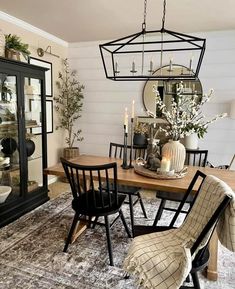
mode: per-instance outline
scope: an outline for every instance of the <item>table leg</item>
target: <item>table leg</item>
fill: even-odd
[[[211,280],[216,281],[218,277],[217,266],[218,247],[218,237],[216,232],[215,230],[210,241],[209,246],[210,257],[208,265],[206,274],[207,278],[207,279]]]

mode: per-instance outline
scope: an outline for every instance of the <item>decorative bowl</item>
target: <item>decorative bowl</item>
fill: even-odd
[[[8,196],[11,192],[12,188],[9,186],[0,186],[0,203],[4,203]]]
[[[10,158],[8,157],[0,157],[0,166],[6,166],[10,164]]]

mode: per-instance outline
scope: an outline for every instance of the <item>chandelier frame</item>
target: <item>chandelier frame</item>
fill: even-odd
[[[146,8],[147,0],[145,0],[145,6],[144,21],[142,24],[142,31],[99,45],[101,56],[106,78],[116,81],[133,81],[153,79],[160,80],[168,80],[177,79],[181,80],[188,79],[193,79],[197,78],[199,73],[206,46],[206,39],[166,29],[164,28],[165,17],[166,0],[164,0],[164,6],[162,24],[162,29],[147,31],[145,22],[146,14]],[[160,62],[160,66],[153,70],[155,70],[167,65],[162,63],[162,58],[165,53],[170,54],[176,53],[182,51],[186,51],[192,55],[194,52],[198,52],[198,60],[194,70],[189,66],[189,73],[182,75],[174,75],[173,73],[169,73],[169,75],[153,75],[152,65],[150,63],[150,70],[144,73],[143,65],[147,54],[159,53],[161,58]],[[135,68],[135,64],[133,61],[132,67],[128,74],[126,73],[122,74],[122,71],[118,69],[117,57],[122,54],[127,54],[125,56],[141,54],[142,60],[142,71],[140,74]],[[156,40],[144,41],[149,35],[151,40],[155,34],[159,34],[159,36]],[[143,41],[136,41],[138,37]],[[176,44],[175,48],[169,47]]]

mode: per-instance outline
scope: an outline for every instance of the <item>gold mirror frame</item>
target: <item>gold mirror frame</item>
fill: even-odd
[[[176,87],[179,82],[180,84],[180,80],[174,80],[168,79],[170,80],[164,80],[160,81],[154,80],[150,80],[146,81],[145,85],[144,85],[142,98],[144,107],[146,111],[150,111],[154,115],[156,115],[155,93],[153,91],[153,85],[157,85],[161,97],[167,107],[169,107],[173,96],[176,95]],[[202,86],[200,81],[197,77],[195,80],[183,80],[184,90],[183,94],[185,97],[196,94],[201,97],[203,93]],[[167,65],[154,71],[154,75],[162,74],[163,75],[171,75],[175,73],[179,73],[179,69],[181,72],[181,74],[189,74],[189,69],[185,66],[174,64],[170,64],[172,65]],[[192,70],[190,73],[193,74]]]

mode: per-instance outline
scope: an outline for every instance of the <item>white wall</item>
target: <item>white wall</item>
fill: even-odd
[[[131,110],[131,101],[135,98],[137,115],[145,115],[142,103],[142,91],[144,86],[144,82],[132,81],[134,82],[117,82],[106,79],[104,73],[98,45],[104,41],[98,42],[74,43],[69,45],[68,55],[72,68],[77,70],[81,83],[85,85],[83,114],[77,125],[82,128],[84,141],[78,144],[82,153],[86,153],[103,155],[107,155],[110,141],[122,142],[122,128],[124,109],[127,105]],[[206,115],[212,116],[216,113],[225,112],[229,112],[229,104],[235,97],[235,30],[231,31],[198,33],[198,36],[203,37],[207,39],[207,46],[205,55],[199,76],[205,93],[211,88],[215,89],[214,97],[211,103],[206,104],[204,111]],[[211,125],[204,139],[200,141],[200,148],[207,148],[209,151],[209,160],[215,164],[221,164],[228,163],[235,152],[235,120],[227,118]]]

